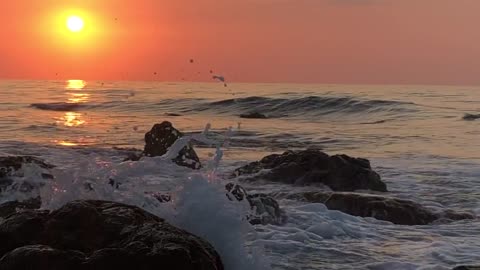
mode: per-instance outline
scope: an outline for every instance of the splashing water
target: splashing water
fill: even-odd
[[[182,137],[175,142],[164,156],[143,159],[137,162],[126,162],[116,163],[93,153],[83,156],[76,156],[76,162],[68,167],[56,168],[51,171],[56,180],[42,179],[41,174],[45,171],[35,164],[24,164],[13,178],[16,185],[28,182],[39,188],[32,192],[24,193],[9,187],[2,196],[0,202],[15,200],[22,201],[40,196],[42,203],[42,209],[54,210],[73,200],[94,199],[114,201],[138,206],[165,219],[170,223],[199,236],[211,243],[220,255],[226,270],[242,270],[246,269],[259,270],[270,269],[270,264],[265,258],[260,245],[247,245],[247,238],[255,238],[256,234],[246,218],[250,209],[247,202],[230,201],[226,195],[225,187],[215,173],[223,156],[222,143],[208,138],[210,126],[208,124],[203,133]],[[205,171],[193,173],[189,170],[177,166],[169,160],[178,155],[181,149],[193,141],[197,141],[218,146]],[[167,193],[171,195],[171,201],[162,203],[150,194]],[[226,137],[232,132],[230,128]]]

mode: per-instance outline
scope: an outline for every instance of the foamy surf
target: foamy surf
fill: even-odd
[[[2,92],[0,151],[5,155],[36,155],[57,166],[50,171],[55,177],[55,182],[41,181],[41,196],[45,197],[43,209],[55,209],[75,198],[112,200],[137,205],[167,219],[171,223],[200,235],[215,245],[229,269],[270,269],[288,270],[297,269],[451,269],[456,265],[475,264],[480,260],[477,232],[480,228],[479,220],[468,220],[417,226],[403,226],[367,218],[355,217],[326,209],[323,204],[303,202],[283,197],[276,197],[287,217],[284,225],[250,225],[245,219],[246,204],[226,200],[224,186],[228,175],[236,168],[274,152],[312,147],[320,148],[331,154],[342,153],[369,158],[376,170],[388,184],[391,196],[415,201],[435,211],[448,208],[479,213],[478,167],[480,160],[477,138],[480,133],[475,121],[461,121],[465,112],[476,112],[476,89],[430,89],[427,94],[424,88],[404,87],[397,91],[388,87],[276,85],[230,85],[240,102],[236,103],[222,85],[211,84],[116,83],[103,88],[92,82],[84,92],[92,95],[86,105],[73,114],[66,111],[42,110],[29,105],[35,103],[60,103],[68,101],[68,90],[58,89],[62,84],[32,82],[18,85],[25,99],[20,100],[8,91]],[[144,134],[153,124],[169,119],[191,139],[197,136],[196,149],[205,165],[205,171],[194,173],[163,158],[145,158],[138,162],[123,162],[129,151],[122,148],[142,147]],[[325,189],[317,186],[304,187],[262,182],[241,183],[251,193],[280,194]],[[262,107],[274,110],[291,116],[262,119],[241,119],[239,115]],[[21,181],[38,179],[38,167],[24,167]],[[145,194],[149,192],[169,193],[174,200],[162,203]],[[2,194],[2,200],[29,198],[20,193]],[[322,109],[324,98],[338,99],[339,103]],[[204,125],[209,122],[213,124],[206,137],[215,142],[203,140]],[[312,104],[309,111],[300,109],[299,101]],[[114,178],[119,187],[115,189],[108,180]],[[236,127],[227,137],[228,126]],[[50,96],[48,100],[40,99],[36,95]],[[295,93],[290,95],[280,94],[287,90]],[[448,110],[440,104],[448,101]],[[191,99],[192,92],[201,99]],[[132,97],[126,89],[136,92]]]

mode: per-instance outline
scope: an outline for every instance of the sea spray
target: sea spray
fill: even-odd
[[[260,245],[251,245],[247,247],[247,237],[255,238],[256,232],[246,219],[251,209],[246,201],[241,202],[228,200],[224,184],[215,173],[223,156],[222,146],[226,146],[232,130],[228,129],[224,142],[208,139],[209,124],[202,133],[180,138],[173,144],[164,156],[151,158],[147,157],[137,162],[130,161],[117,163],[106,159],[95,153],[77,156],[72,167],[51,169],[54,179],[41,179],[42,169],[33,164],[24,164],[20,170],[18,176],[14,176],[15,183],[32,182],[38,187],[37,193],[21,193],[10,189],[8,200],[23,200],[40,196],[42,201],[42,209],[54,210],[73,200],[93,199],[114,201],[138,206],[163,218],[172,224],[202,237],[212,244],[220,255],[227,270],[261,270],[270,269],[270,264],[264,256]],[[203,171],[194,172],[174,164],[171,159],[177,156],[182,148],[195,141],[214,146],[215,153]],[[168,202],[160,202],[151,194],[164,194],[169,193],[172,199]]]

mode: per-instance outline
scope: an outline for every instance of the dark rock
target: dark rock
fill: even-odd
[[[151,269],[222,270],[223,266],[218,255],[211,245],[200,238],[169,224],[162,219],[137,207],[118,203],[102,201],[74,201],[53,212],[34,210],[28,210],[10,215],[0,222],[0,269],[11,270],[30,269],[28,270],[72,269],[76,270],[107,269],[125,270],[135,269],[144,270]]]
[[[81,252],[69,250],[62,250],[54,249],[48,246],[38,245],[22,246],[14,250],[5,255],[0,261],[0,265],[2,266],[2,270],[32,269],[66,270],[64,269],[75,270],[81,269],[80,265],[85,259],[85,255]]]
[[[480,266],[458,266],[453,269],[454,270],[480,270]]]
[[[48,216],[48,212],[35,210],[27,210],[10,215],[0,222],[0,239],[2,240],[0,243],[0,258],[6,253],[14,249],[23,246],[33,244],[40,239],[40,235],[44,227],[44,223]],[[0,269],[2,269],[1,264],[0,262]]]
[[[17,201],[11,201],[0,204],[0,218],[3,218],[13,214],[20,210],[20,211],[30,209],[39,209],[41,206],[41,201],[39,197],[30,199],[21,202]]]
[[[143,157],[143,153],[138,154],[136,153],[128,153],[127,157],[122,161],[138,161]]]
[[[149,157],[161,156],[167,153],[168,149],[174,144],[176,140],[183,136],[183,133],[174,128],[170,122],[165,121],[160,124],[155,124],[150,131],[145,134],[145,143],[144,154]],[[187,145],[180,151],[178,157],[174,158],[173,160],[176,164],[190,168],[194,169],[198,169],[201,167],[199,158],[194,150],[191,145]]]
[[[381,196],[350,193],[333,193],[325,203],[328,209],[333,210],[337,210],[351,215],[363,217],[371,217],[380,220],[389,221],[395,224],[406,225],[425,225],[433,222],[438,219],[450,217],[453,220],[474,218],[473,215],[461,214],[456,214],[452,211],[448,211],[444,213],[434,213],[428,209],[416,203],[411,201],[385,197]]]
[[[252,211],[247,217],[248,221],[253,225],[261,224],[264,225],[268,224],[281,225],[286,222],[286,216],[284,211],[280,207],[277,201],[273,198],[265,194],[248,194],[246,190],[239,185],[232,183],[228,183],[225,187],[227,191],[227,197],[231,200],[235,200],[242,201],[245,199],[247,199]]]
[[[275,154],[267,156],[259,161],[248,164],[234,171],[234,176],[257,174],[244,179],[248,181],[253,181],[261,179],[269,181],[300,185],[323,184],[335,191],[352,191],[362,189],[367,189],[384,192],[387,191],[386,184],[382,182],[380,176],[372,169],[368,160],[360,158],[355,158],[344,155],[338,155],[330,156],[316,149],[310,149],[302,151],[288,151],[282,154]]]
[[[16,212],[17,210],[28,209],[38,209],[42,203],[38,195],[38,191],[41,186],[44,185],[44,180],[50,180],[54,178],[50,173],[49,170],[55,167],[39,158],[31,156],[2,156],[0,159],[0,199],[2,199],[2,192],[8,189],[11,192],[29,193],[31,198],[21,202],[15,201],[11,201],[4,204],[0,205],[0,217]],[[38,182],[23,181],[21,177],[25,177],[20,170],[24,164],[33,164],[41,168],[43,171],[40,175]],[[14,176],[18,179],[16,181],[12,180]]]
[[[225,188],[227,192],[227,196],[230,200],[234,200],[235,199],[239,201],[243,201],[248,195],[246,190],[240,185],[233,183],[229,183],[225,185]]]
[[[166,194],[156,192],[154,193],[146,193],[153,197],[161,203],[170,202],[171,200],[171,196],[172,195]]]
[[[287,219],[284,211],[280,207],[277,201],[271,197],[265,194],[252,194],[247,196],[247,199],[251,207],[255,212],[247,217],[250,223],[254,225],[260,224],[264,225],[268,224],[281,225],[285,223]]]
[[[463,117],[463,118],[461,119],[470,121],[480,119],[480,114],[472,114],[466,113]]]
[[[45,162],[39,158],[31,156],[0,156],[0,192],[15,183],[11,178],[13,176],[20,177],[24,177],[19,171],[24,164],[34,164],[45,170],[41,175],[42,179],[53,179],[53,177],[49,172],[48,174],[48,169],[54,168],[54,166]],[[31,191],[34,187],[33,183],[24,182],[16,185],[13,189],[25,192]]]
[[[294,194],[278,195],[287,199],[300,201],[312,203],[320,203],[324,204],[329,198],[331,196],[332,192],[322,192],[312,191],[312,192],[292,193]]]
[[[183,116],[181,114],[175,113],[165,113],[166,116],[174,117]]]
[[[123,161],[136,161],[140,160],[143,156],[143,150],[142,150],[135,148],[114,147],[113,147],[113,149],[118,151],[122,154],[123,154],[127,156]]]
[[[460,212],[454,211],[450,209],[438,214],[439,219],[455,220],[474,219],[475,219],[475,216],[473,214],[466,212]]]
[[[251,113],[242,114],[241,113],[240,118],[255,119],[265,119],[269,118],[265,115],[261,113],[257,112],[249,112]]]
[[[6,177],[15,172],[21,169],[23,164],[34,164],[44,169],[51,169],[56,166],[47,163],[39,158],[31,156],[0,156],[0,178]],[[46,176],[46,178],[48,177],[50,176]]]

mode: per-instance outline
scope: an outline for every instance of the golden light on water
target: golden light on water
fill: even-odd
[[[90,94],[83,92],[70,92],[67,94],[71,97],[68,98],[68,103],[84,103],[88,101],[90,97]],[[68,80],[66,86],[66,90],[81,90],[85,88],[87,84],[84,80]]]
[[[80,90],[84,88],[88,84],[83,80],[67,80],[66,90]]]
[[[78,144],[73,142],[63,141],[57,141],[58,146],[59,145],[66,146],[78,146]]]
[[[90,98],[90,94],[83,92],[72,92],[76,90],[78,91],[84,89],[87,84],[84,80],[67,80],[65,89],[68,90],[68,96],[67,103],[76,104],[84,103],[88,102]],[[64,126],[71,127],[77,127],[85,124],[87,122],[83,119],[83,115],[82,113],[70,111],[71,112],[66,112],[63,116],[58,119],[57,123],[61,122]]]
[[[86,121],[82,119],[82,115],[81,113],[73,112],[66,112],[63,117],[60,118],[60,122],[62,122],[64,126],[71,127],[75,127],[83,125],[87,122]]]
[[[84,103],[88,101],[90,96],[89,94],[85,93],[72,93],[70,98],[68,98],[68,103]]]

